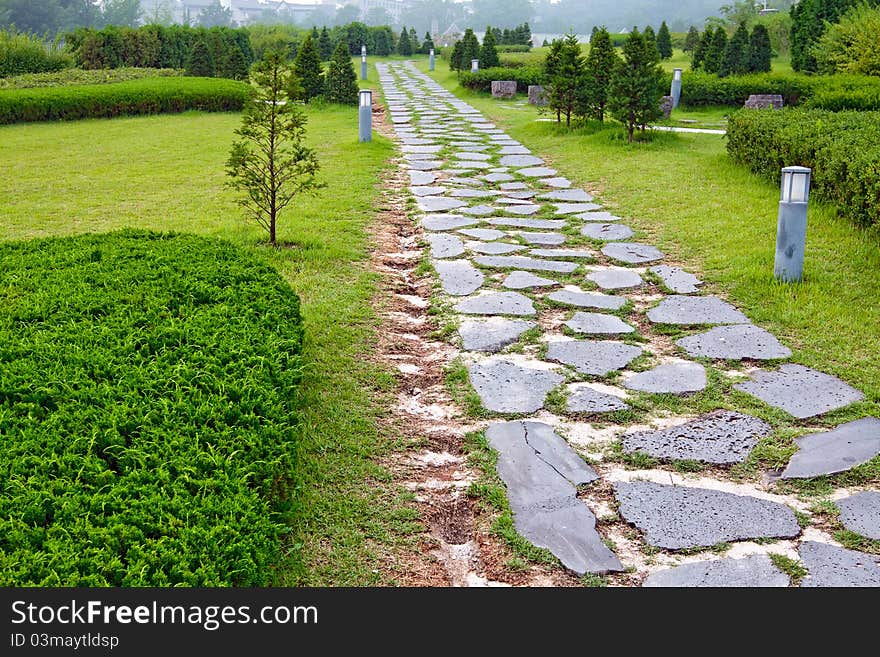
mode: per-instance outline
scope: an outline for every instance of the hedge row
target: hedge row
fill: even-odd
[[[544,83],[544,72],[541,67],[533,66],[523,66],[516,68],[498,67],[481,70],[476,73],[466,72],[460,75],[460,84],[467,88],[478,91],[491,92],[491,81],[516,81],[518,93],[527,93],[529,85],[540,85]]]
[[[164,78],[148,78],[111,84],[0,90],[0,124],[25,122],[95,118],[108,118],[127,115],[174,113],[190,110],[213,111],[240,111],[251,93],[249,85],[231,80],[210,78],[168,77]]]
[[[277,272],[224,241],[199,237],[130,231],[94,236],[39,240],[0,245],[0,426],[0,586],[266,586],[277,558],[291,500],[283,500],[293,480],[298,420],[294,400],[301,376],[303,330],[298,298]]]
[[[69,67],[73,64],[72,58],[63,52],[62,48],[56,43],[49,43],[34,35],[18,33],[11,29],[0,29],[0,78],[31,73],[38,73],[56,71]]]
[[[812,188],[816,194],[837,204],[842,213],[861,225],[880,225],[880,112],[834,112],[814,109],[792,108],[779,111],[742,110],[732,113],[728,120],[727,149],[732,158],[771,180],[778,181],[781,167],[796,165],[812,168]]]
[[[29,74],[6,78],[0,78],[0,89],[18,89],[113,83],[145,78],[182,76],[185,72],[180,69],[167,69],[135,68],[124,68],[101,70],[85,70],[72,68],[56,72]]]

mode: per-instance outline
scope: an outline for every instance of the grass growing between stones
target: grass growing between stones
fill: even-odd
[[[282,545],[284,557],[269,578],[279,585],[362,585],[394,582],[393,568],[387,567],[387,553],[406,546],[416,529],[415,514],[376,459],[397,446],[377,428],[381,402],[393,387],[393,376],[370,359],[378,320],[369,302],[376,293],[376,276],[368,271],[369,244],[367,228],[374,216],[377,188],[392,151],[391,143],[376,134],[371,144],[358,144],[356,108],[309,108],[308,142],[317,149],[327,187],[316,196],[297,200],[278,225],[282,248],[271,250],[259,244],[266,238],[260,229],[244,222],[225,183],[224,164],[240,117],[236,114],[196,114],[54,124],[34,124],[0,128],[0,160],[8,174],[0,177],[0,241],[99,232],[128,227],[183,231],[227,238],[273,266],[301,297],[305,328],[304,363],[298,455],[296,520]]]

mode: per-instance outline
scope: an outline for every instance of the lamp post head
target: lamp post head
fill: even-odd
[[[372,90],[361,90],[359,93],[360,107],[372,107]]]
[[[809,193],[811,173],[811,169],[799,166],[791,166],[782,169],[781,197],[781,202],[790,203],[807,203],[809,198]]]
[[[680,68],[675,68],[673,72],[673,79],[676,80],[681,80],[682,78],[682,69]]]
[[[366,45],[362,45],[361,52],[362,57],[365,57],[367,53],[367,50]]]

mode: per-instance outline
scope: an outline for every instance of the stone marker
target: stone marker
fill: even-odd
[[[502,318],[493,317],[486,320],[468,320],[463,322],[459,329],[459,333],[462,338],[464,350],[471,351],[496,352],[517,341],[523,333],[537,326],[534,322],[518,320],[510,320]]]
[[[672,96],[662,96],[660,102],[660,108],[661,114],[664,119],[668,119],[671,115],[673,108],[674,102]]]
[[[536,314],[532,300],[516,292],[489,292],[461,301],[455,307],[456,311],[463,314],[488,315],[505,315],[528,316]]]
[[[528,100],[529,104],[542,107],[547,105],[547,99],[544,87],[540,85],[529,85],[528,90]]]
[[[503,242],[492,242],[488,243],[478,242],[468,242],[467,247],[474,252],[489,255],[502,255],[519,251],[527,248],[521,245],[516,245]]]
[[[539,166],[544,163],[543,159],[530,155],[510,155],[501,157],[500,162],[501,166],[516,167],[524,167]]]
[[[605,223],[594,223],[585,225],[581,229],[581,234],[586,237],[601,241],[618,241],[628,239],[634,235],[633,230],[629,227],[621,224]]]
[[[466,296],[471,294],[482,286],[485,276],[469,262],[465,260],[447,261],[440,260],[432,263],[440,277],[442,288],[448,294],[455,296]]]
[[[714,296],[696,297],[673,295],[666,298],[659,304],[647,313],[648,320],[657,323],[680,325],[739,324],[749,324],[748,318],[730,304]]]
[[[772,430],[770,426],[758,418],[735,412],[720,410],[680,425],[656,431],[641,431],[625,435],[622,440],[624,451],[628,453],[641,452],[660,459],[689,460],[720,464],[730,464],[743,462],[760,439],[770,434]]]
[[[624,387],[633,390],[656,394],[674,394],[678,395],[701,391],[706,388],[707,382],[705,369],[701,364],[687,362],[666,363],[651,370],[634,374],[623,382]]]
[[[676,341],[676,345],[682,348],[691,356],[718,359],[740,360],[744,359],[763,360],[788,358],[791,354],[791,350],[781,345],[773,335],[761,328],[749,324],[717,327],[707,332],[682,338]]]
[[[615,316],[598,313],[593,313],[577,312],[565,325],[573,331],[584,334],[593,335],[613,335],[631,333],[635,331],[635,328],[624,322],[619,318]]]
[[[529,178],[542,178],[550,176],[555,176],[557,172],[556,170],[546,167],[530,167],[517,170],[517,173],[522,176]],[[541,181],[546,184],[546,181]]]
[[[703,283],[697,277],[687,272],[680,268],[664,265],[659,265],[650,268],[651,272],[657,275],[662,279],[664,287],[670,291],[677,294],[691,294],[697,292],[699,287]]]
[[[729,558],[691,563],[652,573],[643,583],[642,587],[743,587],[747,588],[768,587],[788,587],[790,583],[789,577],[774,566],[770,558],[764,554],[756,554],[739,559]]]
[[[831,431],[809,434],[794,440],[799,449],[792,457],[782,475],[782,479],[807,478],[847,471],[858,465],[865,463],[880,454],[880,418],[867,417],[841,425]],[[802,394],[810,394],[807,390]]]
[[[628,243],[616,242],[605,245],[602,249],[602,253],[609,257],[619,261],[631,264],[641,264],[662,259],[665,255],[654,247],[649,245],[637,243]]]
[[[426,234],[425,239],[431,247],[431,256],[436,259],[451,258],[461,255],[465,252],[464,245],[460,239],[454,236],[443,233],[437,234]]]
[[[538,287],[545,287],[559,285],[557,281],[537,276],[533,274],[523,271],[514,271],[503,281],[502,285],[510,289],[526,289]]]
[[[592,203],[555,203],[556,208],[555,215],[568,215],[581,213],[596,210],[601,208],[600,205]]]
[[[491,241],[499,239],[508,236],[507,232],[491,229],[486,229],[477,228],[473,229],[467,229],[459,230],[458,232],[469,237],[480,240]]]
[[[475,258],[475,262],[482,266],[494,268],[508,269],[518,269],[530,271],[544,271],[562,273],[571,273],[578,267],[577,263],[562,261],[553,261],[537,259],[524,256],[512,255],[514,256],[480,256]]]
[[[612,341],[560,341],[550,343],[546,356],[547,360],[560,362],[575,367],[579,373],[595,376],[604,376],[609,373],[626,367],[632,360],[642,355],[643,351],[640,347]]]
[[[571,394],[567,397],[566,410],[570,413],[604,413],[628,409],[629,407],[623,400],[613,395],[604,393],[582,384],[575,384],[570,388]]]
[[[480,397],[484,407],[490,411],[504,413],[533,413],[542,408],[549,392],[563,382],[563,377],[555,372],[544,369],[530,367],[505,360],[488,360],[471,364],[468,369],[472,386]]]
[[[801,583],[801,587],[880,587],[880,556],[846,549],[828,544],[810,541],[804,541],[799,548],[799,555],[808,573]]]
[[[847,406],[864,398],[864,394],[833,376],[799,365],[787,364],[782,366],[776,371],[760,370],[754,373],[749,381],[735,385],[736,389],[756,397],[769,405],[783,410],[797,418],[802,419],[818,415]]]
[[[421,224],[424,229],[430,231],[447,231],[475,225],[479,222],[472,218],[466,218],[460,215],[446,214],[427,215],[421,220]]]
[[[748,97],[744,104],[744,108],[751,109],[782,109],[784,103],[782,95],[776,94],[753,94]]]
[[[588,203],[593,201],[593,196],[581,189],[565,189],[567,190],[556,191],[542,194],[538,199],[550,201],[557,201],[579,203]]]
[[[839,519],[846,529],[872,540],[880,540],[880,492],[874,491],[865,491],[837,501],[837,505],[840,509]]]
[[[671,550],[712,546],[722,542],[745,540],[759,538],[793,538],[802,533],[793,511],[786,506],[772,501],[707,489],[660,484],[644,481],[614,483],[615,495],[620,505],[620,514],[628,522],[633,524],[645,534],[645,540],[651,545]]]
[[[530,244],[545,246],[557,246],[563,244],[566,240],[565,235],[557,233],[527,232],[521,232],[517,234],[526,242]]]
[[[455,199],[437,196],[425,196],[417,199],[417,204],[420,210],[424,212],[442,212],[463,207],[467,205],[465,202]]]
[[[559,303],[584,308],[592,308],[606,310],[617,310],[624,306],[628,301],[625,297],[609,295],[593,292],[585,292],[575,289],[563,289],[552,293],[548,297],[549,300]]]
[[[630,270],[612,269],[593,270],[587,275],[587,279],[597,284],[600,288],[608,290],[624,289],[638,287],[644,284],[644,282],[639,274]]]

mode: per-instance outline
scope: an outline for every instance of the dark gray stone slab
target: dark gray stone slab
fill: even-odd
[[[600,205],[592,203],[555,203],[556,209],[554,214],[561,215],[568,215],[586,212],[594,210],[601,209]]]
[[[576,215],[576,218],[580,219],[586,222],[601,222],[603,223],[616,222],[621,220],[621,218],[609,212],[603,211],[596,211],[592,212],[587,212],[582,214]]]
[[[612,223],[592,223],[586,225],[581,228],[581,234],[586,237],[597,240],[606,241],[618,241],[628,239],[634,235],[633,229],[625,225]]]
[[[800,365],[788,364],[782,366],[776,371],[758,371],[753,374],[751,380],[735,385],[736,389],[756,397],[769,405],[783,410],[795,417],[801,419],[816,416],[851,404],[864,398],[864,394],[835,377]]]
[[[558,435],[552,427],[544,423],[531,421],[522,421],[522,426],[525,431],[525,441],[534,450],[537,457],[549,465],[572,485],[579,486],[591,483],[599,478],[595,471],[579,456],[573,450],[563,438]]]
[[[436,154],[442,149],[442,145],[405,145],[401,147],[402,153],[415,154]]]
[[[651,322],[678,325],[738,324],[749,324],[749,319],[732,305],[714,296],[693,297],[687,296],[673,295],[666,298],[646,315]]]
[[[422,171],[410,171],[409,173],[411,185],[416,186],[422,186],[431,185],[437,178],[437,174],[432,172]]]
[[[514,271],[503,281],[502,285],[510,289],[526,289],[540,287],[545,287],[559,285],[557,281],[537,276],[533,274],[523,271]]]
[[[841,425],[831,431],[814,433],[795,439],[799,450],[792,457],[782,475],[782,479],[807,478],[843,472],[868,461],[880,454],[880,418],[867,417]],[[804,391],[803,395],[808,395],[809,391]]]
[[[493,241],[508,236],[507,232],[491,229],[486,229],[476,228],[474,229],[468,229],[460,230],[457,232],[472,238],[485,241]]]
[[[540,181],[543,185],[553,188],[562,189],[570,188],[571,182],[567,178],[561,177],[548,177],[550,178],[545,178]],[[555,176],[555,171],[551,174],[544,174],[546,175]]]
[[[496,212],[493,207],[482,204],[464,209],[461,211],[465,214],[473,216],[485,216],[493,214]]]
[[[446,214],[436,214],[424,217],[421,221],[422,227],[429,231],[447,231],[475,225],[479,222],[476,219],[464,217],[460,215]]]
[[[522,232],[518,234],[523,240],[529,244],[532,244],[544,246],[557,246],[563,244],[566,240],[565,235],[557,233],[525,232]]]
[[[485,276],[469,262],[465,260],[449,261],[438,260],[433,263],[434,267],[439,274],[443,291],[454,296],[466,296],[471,294],[482,286]]]
[[[624,297],[609,295],[594,292],[572,291],[574,290],[563,289],[554,292],[548,296],[549,300],[559,303],[584,308],[591,308],[607,310],[616,310],[621,308],[627,303],[627,299]]]
[[[471,151],[462,151],[462,152],[453,153],[453,157],[460,160],[481,161],[487,161],[491,159],[490,155],[483,153]]]
[[[493,166],[491,163],[472,160],[454,160],[449,163],[450,166],[462,171],[478,170],[484,170],[489,169]]]
[[[447,191],[445,187],[437,186],[414,186],[410,188],[413,195],[418,197],[423,196],[427,196],[442,195]]]
[[[643,351],[640,347],[612,341],[566,341],[549,343],[546,359],[559,362],[575,367],[579,373],[595,376],[603,376],[611,372],[622,369],[635,359],[642,355]]]
[[[865,491],[837,501],[837,505],[840,509],[839,519],[846,529],[873,540],[880,540],[880,492],[874,491]]]
[[[586,278],[595,283],[602,289],[611,290],[624,289],[638,287],[644,284],[644,282],[639,274],[630,270],[608,269],[594,271],[588,274]]]
[[[786,506],[771,501],[706,489],[667,485],[643,481],[614,483],[615,495],[620,505],[621,517],[641,530],[649,544],[671,550],[712,546],[722,542],[745,540],[760,538],[792,538],[798,536],[801,531],[793,511]]]
[[[810,541],[806,541],[799,547],[799,555],[808,573],[801,583],[801,587],[880,587],[880,555],[874,555],[847,549],[827,544]]]
[[[491,183],[503,183],[515,180],[513,176],[507,173],[490,173],[483,177],[483,179]],[[501,189],[505,189],[503,185]]]
[[[468,351],[496,352],[517,341],[523,333],[537,326],[534,322],[518,320],[511,320],[493,317],[486,320],[468,320],[463,322],[458,330],[463,342],[463,348]]]
[[[497,196],[498,192],[494,190],[484,189],[462,188],[457,188],[450,191],[450,196],[457,198],[487,198]]]
[[[489,224],[522,228],[547,229],[551,230],[564,228],[567,222],[560,220],[547,220],[509,217],[498,217],[487,220]]]
[[[465,251],[463,241],[457,237],[443,233],[437,234],[428,234],[424,237],[431,249],[431,257],[439,259],[450,258],[462,255]]]
[[[665,255],[654,247],[646,244],[635,243],[613,242],[602,247],[602,253],[609,257],[619,261],[631,264],[641,264],[662,259]]]
[[[514,167],[530,167],[543,165],[544,161],[541,158],[530,155],[509,155],[501,157],[500,162],[501,166]]]
[[[488,360],[472,364],[468,368],[472,386],[480,397],[484,407],[491,411],[503,413],[533,413],[542,408],[549,392],[563,382],[563,377],[555,372],[521,365],[505,360]]]
[[[454,176],[445,181],[452,184],[461,186],[474,187],[478,187],[484,184],[483,181],[476,178],[468,177],[462,177]]]
[[[505,315],[528,316],[536,314],[532,300],[516,292],[490,292],[461,301],[455,307],[456,311],[464,314],[487,315]]]
[[[585,249],[531,249],[530,255],[543,258],[571,258],[585,260],[590,260],[594,259],[594,253]]]
[[[622,442],[626,453],[642,452],[661,459],[690,460],[720,464],[730,464],[743,462],[760,439],[772,432],[771,427],[760,419],[740,413],[722,410],[711,413],[689,422],[662,430],[637,432],[624,435]]]
[[[549,176],[554,176],[558,172],[554,169],[546,167],[530,167],[528,168],[520,169],[516,172],[521,176],[529,178],[543,178]]]
[[[489,255],[502,255],[512,253],[523,250],[525,247],[521,245],[517,245],[501,242],[492,242],[488,243],[478,242],[469,242],[467,245],[470,250],[474,252]]]
[[[481,266],[504,269],[517,269],[529,271],[543,271],[563,273],[570,273],[576,269],[578,265],[570,262],[542,260],[523,256],[480,256],[475,258],[475,262]]]
[[[623,384],[628,389],[657,394],[683,394],[701,391],[706,387],[707,383],[705,367],[697,363],[681,362],[683,363],[667,363],[648,371],[638,373],[625,380]]]
[[[577,203],[589,203],[593,201],[593,196],[581,189],[567,189],[565,190],[552,192],[543,194],[539,197],[541,200]]]
[[[690,336],[677,340],[676,344],[685,350],[690,356],[736,360],[746,359],[761,360],[789,358],[791,350],[783,346],[771,333],[753,325],[744,325],[722,326],[714,328],[707,332]]]
[[[509,146],[504,146],[499,150],[499,154],[503,156],[510,155],[528,155],[532,152],[527,148],[523,146],[519,145],[507,145]]]
[[[699,291],[699,287],[703,283],[695,276],[687,272],[680,268],[666,265],[659,265],[650,268],[651,272],[657,275],[662,279],[664,287],[673,292],[679,294],[691,294]]]
[[[524,183],[520,182],[508,182],[500,184],[500,189],[508,191],[528,190],[528,185]],[[507,174],[496,174],[499,175],[509,175]],[[512,179],[512,176],[509,177]],[[486,178],[488,179],[488,175]]]
[[[597,313],[593,313],[577,312],[565,325],[575,332],[591,335],[617,335],[635,332],[635,328],[624,322],[616,316]]]
[[[572,391],[567,400],[566,410],[571,413],[604,413],[627,409],[630,407],[623,400],[613,395],[603,393],[586,386],[582,386]]]
[[[538,213],[541,209],[540,206],[532,204],[520,204],[516,205],[509,205],[503,209],[505,213],[523,216],[531,216]]]
[[[430,161],[411,161],[406,164],[411,170],[420,171],[431,171],[439,169],[443,166],[443,162],[434,160]]]
[[[643,587],[743,587],[747,588],[786,587],[790,585],[789,577],[774,566],[770,558],[762,553],[739,559],[730,558],[691,563],[653,573],[643,582]]]
[[[407,160],[411,162],[416,161],[430,161],[434,160],[436,156],[431,154],[408,154],[403,157]]]

